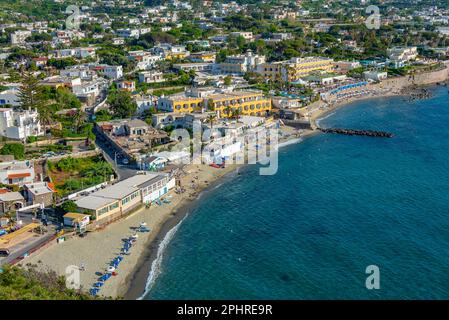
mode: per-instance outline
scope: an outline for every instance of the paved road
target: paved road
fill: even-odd
[[[22,256],[34,248],[42,244],[51,238],[54,234],[54,230],[49,225],[48,232],[41,236],[28,239],[22,243],[21,243],[16,246],[14,246],[10,249],[11,253],[8,257],[4,257],[0,258],[0,266],[9,263],[17,258]]]
[[[120,163],[122,158],[117,153],[117,165],[115,161],[116,154],[115,149],[111,148],[105,142],[100,139],[96,139],[96,143],[97,147],[101,149],[104,156],[107,161],[111,164],[118,175],[118,180],[123,180],[133,176],[137,173],[138,169],[132,164],[128,165],[124,165]]]

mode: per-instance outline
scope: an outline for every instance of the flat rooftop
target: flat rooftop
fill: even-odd
[[[122,183],[124,182],[119,182],[102,190],[100,190],[92,194],[92,196],[120,200],[133,193],[139,189],[135,187],[130,187],[129,185]]]
[[[113,199],[94,196],[90,195],[75,201],[76,205],[80,208],[88,209],[92,210],[96,210],[105,206],[113,203],[117,201],[117,199]]]
[[[11,162],[6,162],[0,163],[0,171],[7,170],[20,170],[29,169],[33,167],[31,162],[29,161],[15,161]]]
[[[90,195],[76,201],[76,205],[81,208],[95,210],[123,199],[133,193],[164,178],[165,174],[148,173],[146,174],[139,174],[119,182],[102,190],[95,192]]]
[[[41,183],[26,184],[27,190],[35,195],[45,194],[55,192],[44,182],[39,182]]]

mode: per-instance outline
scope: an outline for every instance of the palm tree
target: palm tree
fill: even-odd
[[[12,210],[10,210],[4,213],[4,217],[9,219],[9,226],[13,226],[14,224],[13,220],[14,221],[16,217],[16,211]]]
[[[228,117],[229,117],[233,116],[232,115],[233,110],[231,106],[229,104],[227,107],[226,105],[225,112]]]
[[[238,122],[240,115],[241,112],[239,108],[235,108],[237,109],[233,110],[232,117],[236,120],[236,124]]]
[[[43,127],[44,129],[44,134],[45,136],[47,132],[47,128],[52,122],[52,113],[50,109],[46,106],[42,106],[37,109],[38,113],[38,119]]]
[[[215,121],[216,117],[216,115],[212,114],[210,114],[207,119],[207,120],[210,125],[211,130],[212,130],[214,121]]]
[[[80,109],[75,113],[74,117],[74,121],[76,128],[77,133],[79,133],[79,130],[85,121],[86,113],[81,109]]]

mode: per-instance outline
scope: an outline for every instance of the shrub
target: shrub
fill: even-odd
[[[30,136],[27,138],[27,142],[29,143],[33,143],[37,141],[38,141],[38,137],[36,136]]]
[[[0,273],[0,300],[87,300],[98,299],[82,292],[78,290],[73,290],[66,287],[64,276],[59,276],[53,271],[38,271],[35,265],[29,265],[26,269],[15,266],[5,266]]]
[[[16,160],[22,160],[24,159],[25,149],[23,144],[19,143],[6,143],[0,151],[0,154],[5,155],[13,155]]]
[[[77,206],[74,201],[70,200],[67,200],[69,201],[65,201],[61,206],[61,208],[65,213],[72,212],[76,212],[77,210]]]

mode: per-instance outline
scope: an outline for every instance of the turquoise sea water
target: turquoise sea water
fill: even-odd
[[[437,87],[432,89],[434,96],[428,100],[409,102],[400,97],[362,101],[350,105],[321,121],[322,126],[392,131],[396,137],[389,139],[320,134],[280,150],[278,174],[272,176],[258,176],[258,166],[249,166],[214,190],[204,195],[200,205],[185,219],[164,251],[159,275],[144,299],[413,299],[449,299],[449,88]],[[380,268],[380,290],[365,289],[365,267],[375,264]]]

